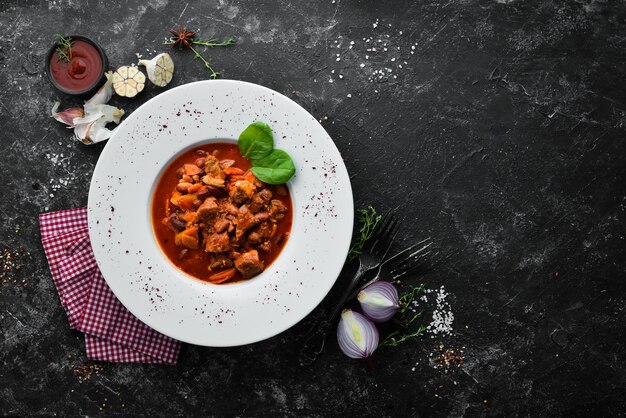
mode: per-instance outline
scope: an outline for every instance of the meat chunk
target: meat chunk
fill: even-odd
[[[254,226],[254,214],[250,211],[246,205],[242,205],[238,212],[236,226],[236,233],[235,237],[236,241],[240,241],[248,230]]]
[[[250,250],[242,254],[236,259],[234,263],[237,270],[246,278],[250,278],[260,273],[265,268],[259,257],[258,251],[254,250]]]
[[[287,212],[287,208],[281,201],[277,199],[273,199],[270,204],[270,208],[269,212],[272,219],[277,220],[281,219],[284,217],[284,213]]]
[[[277,225],[270,221],[263,222],[253,229],[251,231],[248,236],[248,241],[254,244],[264,241],[268,240],[273,237],[277,229]]]
[[[220,160],[220,167],[223,169],[229,168],[235,164],[235,161],[231,159]]]
[[[265,252],[270,252],[272,247],[271,243],[270,241],[266,241],[264,242],[258,246],[258,249]]]
[[[211,255],[210,260],[209,266],[209,270],[232,267],[233,263],[232,259],[228,255],[228,253],[216,253]]]
[[[230,221],[224,218],[220,218],[215,222],[214,226],[215,232],[220,233],[227,231],[231,225]]]
[[[239,243],[249,229],[264,221],[270,219],[270,214],[266,212],[259,213],[253,214],[246,205],[242,205],[238,213],[236,226],[235,241]]]
[[[220,208],[220,212],[224,213],[224,214],[237,216],[239,212],[239,208],[232,203],[229,198],[223,198],[218,201],[219,206]]]
[[[207,233],[204,238],[205,238],[205,251],[211,253],[221,253],[226,252],[230,250],[230,239],[227,233],[223,232],[224,233]]]
[[[265,209],[267,205],[271,200],[272,196],[272,192],[268,189],[263,189],[252,196],[251,201],[249,205],[249,209],[254,213],[258,212]]]
[[[202,171],[197,165],[193,164],[184,164],[183,169],[185,174],[189,176],[197,175],[202,173]]]
[[[204,169],[205,175],[202,179],[205,184],[217,187],[223,188],[225,184],[224,180],[226,176],[221,167],[218,159],[211,155],[207,155],[205,161]]]
[[[224,233],[214,233],[207,236],[206,237],[205,251],[211,253],[218,253],[227,252],[230,248],[230,240],[228,235],[225,231]]]
[[[262,189],[262,190],[258,192],[259,197],[261,197],[264,202],[270,202],[273,196],[272,192],[268,189]]]
[[[214,177],[207,175],[205,175],[202,179],[203,183],[207,185],[216,187],[221,188],[225,187],[225,183],[224,179],[219,179],[221,178]]]
[[[211,223],[217,216],[219,211],[219,207],[217,201],[214,197],[207,197],[204,201],[200,206],[197,211],[198,217],[204,222]]]
[[[246,202],[250,198],[252,197],[255,191],[256,187],[251,183],[246,180],[237,181],[231,186],[229,195],[234,204],[240,205]]]

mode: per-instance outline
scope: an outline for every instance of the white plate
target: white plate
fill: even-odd
[[[245,82],[220,80],[195,82],[166,91],[138,108],[118,127],[101,154],[93,175],[88,200],[90,238],[97,262],[108,284],[117,297],[135,316],[157,331],[179,340],[204,346],[233,346],[256,342],[273,336],[291,327],[307,315],[324,297],[333,285],[345,261],[350,242],[353,222],[353,202],[350,182],[344,163],[332,140],[315,118],[290,99],[272,90]],[[206,284],[191,278],[170,263],[156,242],[151,224],[150,208],[154,187],[162,171],[174,157],[190,147],[211,141],[234,140],[255,119],[268,123],[274,131],[276,147],[287,151],[293,158],[298,171],[289,184],[294,210],[291,236],[278,258],[260,275],[248,281],[227,285]]]

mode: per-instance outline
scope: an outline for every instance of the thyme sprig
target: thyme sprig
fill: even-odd
[[[237,42],[232,38],[228,38],[220,42],[215,38],[210,38],[206,40],[199,40],[195,39],[195,32],[183,30],[179,25],[179,30],[173,30],[170,32],[174,35],[171,40],[163,43],[165,45],[170,45],[181,49],[185,47],[189,48],[194,54],[194,59],[200,59],[203,63],[205,68],[211,72],[210,78],[213,79],[217,78],[220,74],[213,69],[211,65],[194,46],[214,47],[226,47],[234,44]]]
[[[417,330],[411,333],[405,334],[400,335],[400,331],[396,331],[390,334],[379,344],[379,348],[386,347],[395,347],[409,340],[417,337],[422,334],[426,331],[426,326],[421,325]]]
[[[421,284],[418,286],[411,286],[410,290],[404,293],[399,297],[400,307],[399,312],[401,316],[404,316],[409,309],[412,303],[419,295],[425,291],[425,284]]]
[[[410,319],[407,319],[412,305],[419,295],[425,291],[425,284],[421,284],[418,286],[412,286],[399,297],[400,308],[398,312],[400,325],[401,328],[388,334],[385,338],[379,345],[379,347],[395,347],[407,341],[417,337],[424,333],[426,329],[425,325],[420,325],[415,331],[407,331],[416,320],[422,316],[422,312],[417,312],[412,315]]]
[[[219,75],[219,73],[214,70],[211,66],[209,62],[194,48],[190,45],[189,48],[194,54],[194,59],[200,58],[199,59],[204,63],[205,68],[212,72],[211,73],[210,78],[212,79],[216,79]]]
[[[193,40],[192,43],[194,45],[200,45],[208,47],[219,47],[232,45],[236,43],[236,41],[232,38],[228,38],[222,41],[223,42],[218,42],[216,38],[211,38],[205,41],[199,40]]]
[[[356,242],[354,242],[349,251],[348,256],[349,261],[356,259],[361,253],[366,242],[373,236],[378,224],[382,218],[382,215],[378,214],[373,206],[369,205],[366,209],[360,209],[357,211],[359,214],[359,222],[361,225],[359,232],[359,236]]]
[[[55,51],[59,60],[65,62],[70,62],[72,58],[72,48],[73,40],[69,37],[66,38],[59,34],[56,34],[57,39],[56,43],[57,47]]]

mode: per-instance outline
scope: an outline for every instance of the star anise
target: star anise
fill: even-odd
[[[194,31],[190,31],[185,29],[179,24],[178,30],[174,29],[170,30],[170,33],[174,36],[171,38],[173,43],[172,46],[180,50],[184,47],[189,48],[192,44],[195,33]]]

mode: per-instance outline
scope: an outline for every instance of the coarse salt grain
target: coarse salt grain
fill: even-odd
[[[393,25],[377,19],[371,23],[376,30],[377,36],[363,37],[362,39],[366,47],[363,55],[360,56],[362,60],[367,60],[367,66],[365,62],[358,63],[359,68],[371,72],[368,77],[368,82],[379,83],[384,82],[390,79],[398,79],[408,64],[408,60],[411,59],[418,43],[407,43],[408,39],[404,39],[402,30],[393,30],[387,29]],[[346,50],[351,50],[356,44],[355,40],[352,40],[339,36],[343,42],[345,39]],[[346,68],[343,74],[338,76],[341,80],[347,71],[349,71],[351,60],[347,57]],[[332,55],[338,62],[343,60],[340,54],[334,52]],[[350,57],[359,57],[360,52],[357,48]],[[337,40],[333,40],[339,50],[341,43]],[[336,70],[332,69],[329,74],[336,74]],[[405,50],[410,53],[405,55],[400,52]],[[378,48],[373,46],[377,44],[381,45]],[[393,66],[395,71],[388,67]],[[378,89],[374,91],[378,94]]]
[[[451,335],[453,330],[452,326],[454,321],[454,315],[446,299],[448,295],[443,285],[439,289],[435,290],[427,289],[426,293],[435,293],[435,307],[432,316],[432,321],[427,327],[427,332],[433,334],[432,337],[439,334],[446,335]]]

